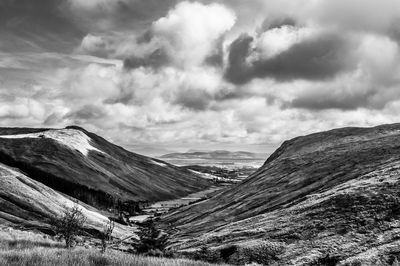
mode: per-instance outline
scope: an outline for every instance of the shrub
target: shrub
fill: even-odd
[[[109,220],[105,226],[104,224],[103,231],[100,232],[101,248],[101,252],[104,253],[105,253],[107,248],[108,242],[109,241],[111,240],[113,230],[114,230],[115,225],[114,221]]]
[[[280,260],[279,256],[283,253],[285,249],[282,245],[269,242],[263,242],[263,243],[255,246],[249,247],[243,249],[243,253],[244,259],[251,263],[255,262],[264,265],[268,265],[276,261]]]
[[[311,262],[311,266],[334,266],[338,264],[340,260],[340,259],[338,256],[328,253],[321,257],[317,259],[317,260],[312,263]]]
[[[230,259],[230,257],[234,254],[238,252],[238,247],[235,245],[231,245],[224,247],[219,250],[221,259],[225,262],[228,263]]]
[[[203,246],[193,254],[193,259],[212,263],[220,262],[220,254],[218,251],[209,249],[206,245]]]
[[[53,228],[56,234],[59,238],[64,239],[67,248],[71,248],[75,245],[77,235],[81,232],[84,225],[86,221],[86,219],[77,203],[72,208],[68,208],[60,219],[56,219],[52,221]]]
[[[162,232],[161,230],[157,229],[153,220],[149,220],[144,222],[138,233],[139,238],[140,238],[139,242],[134,244],[134,247],[137,253],[144,254],[151,252],[158,254],[157,250],[162,253],[166,246],[168,239],[168,235]]]

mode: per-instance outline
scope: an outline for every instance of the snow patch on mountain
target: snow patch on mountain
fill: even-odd
[[[73,129],[56,129],[54,130],[49,130],[41,132],[35,133],[24,134],[8,135],[1,135],[0,138],[14,139],[19,138],[48,138],[52,139],[69,148],[73,150],[77,150],[87,157],[89,150],[96,151],[102,153],[104,153],[90,144],[90,137],[86,135],[86,134],[79,130]]]

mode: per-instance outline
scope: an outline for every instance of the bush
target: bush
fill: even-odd
[[[156,228],[153,220],[148,220],[143,224],[138,233],[139,238],[140,238],[139,242],[134,244],[134,247],[137,253],[142,254],[151,253],[158,254],[162,254],[166,246],[168,239],[168,235],[164,233],[160,230]]]
[[[238,247],[235,245],[231,245],[224,247],[219,250],[220,252],[220,256],[222,260],[226,263],[228,263],[230,259],[230,257],[234,254],[238,252]]]
[[[201,248],[194,253],[192,258],[195,260],[198,260],[212,263],[216,263],[221,261],[220,254],[218,251],[209,249],[207,246],[202,246]]]
[[[258,263],[264,265],[268,265],[276,261],[280,260],[279,256],[283,253],[285,249],[282,245],[269,242],[263,242],[263,243],[252,247],[248,247],[243,249],[243,253],[244,259],[250,263],[254,263],[252,262]]]
[[[86,218],[77,204],[72,207],[65,210],[64,215],[60,219],[56,219],[52,221],[53,228],[56,234],[59,238],[64,239],[67,248],[71,248],[75,245],[77,235],[81,232],[86,221]]]
[[[260,244],[252,247],[241,248],[235,245],[229,245],[218,250],[213,250],[207,247],[208,246],[203,246],[190,257],[195,260],[199,260],[212,263],[227,263],[235,265],[241,265],[253,263],[256,263],[264,265],[269,265],[276,262],[280,260],[279,256],[283,253],[285,249],[282,245],[268,242],[264,242]]]
[[[334,266],[338,264],[340,260],[341,259],[337,256],[333,255],[329,253],[327,253],[322,257],[318,258],[315,262],[311,263],[311,266]]]
[[[101,252],[104,253],[105,253],[108,245],[108,241],[112,240],[111,239],[113,230],[114,230],[115,224],[113,221],[109,220],[105,226],[104,224],[103,230],[101,233],[100,231],[101,248]]]

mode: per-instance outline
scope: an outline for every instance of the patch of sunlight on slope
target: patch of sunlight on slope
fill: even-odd
[[[55,129],[36,133],[23,134],[9,135],[0,135],[0,138],[14,139],[19,138],[48,138],[52,139],[69,148],[73,150],[77,150],[87,157],[89,150],[99,151],[97,152],[104,153],[98,149],[94,147],[90,144],[90,137],[86,135],[86,134],[79,130],[73,129]]]
[[[0,197],[7,199],[11,199],[15,202],[18,202],[21,206],[25,206],[26,210],[35,213],[50,217],[60,217],[66,209],[74,206],[74,202],[56,191],[14,170],[5,165],[0,164]],[[90,210],[81,205],[78,205],[82,212],[87,218],[87,227],[102,230],[103,226],[107,223],[108,218],[98,212]],[[123,237],[130,234],[129,229],[123,226],[116,225],[113,235],[117,237]]]

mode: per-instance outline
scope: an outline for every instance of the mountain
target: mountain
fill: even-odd
[[[295,138],[285,142],[266,160],[265,164],[247,179],[221,192],[212,198],[178,210],[166,216],[164,222],[176,226],[175,241],[171,245],[178,249],[188,251],[202,247],[220,248],[230,244],[248,246],[265,241],[285,247],[279,257],[281,265],[326,265],[314,264],[316,260],[333,259],[344,265],[377,265],[377,258],[396,260],[400,253],[400,123],[369,128],[342,128]]]
[[[215,160],[222,159],[229,159],[233,160],[242,159],[261,159],[265,157],[265,154],[252,153],[243,151],[239,151],[233,152],[222,150],[217,150],[215,151],[189,151],[185,153],[172,153],[164,155],[159,158],[164,159],[217,159]]]
[[[100,137],[81,128],[73,126],[61,129],[0,128],[0,163],[10,167],[16,168],[28,177],[41,183],[54,190],[77,199],[94,207],[102,209],[112,208],[119,202],[157,201],[178,198],[203,189],[210,185],[209,181],[203,179],[189,171],[174,166],[160,160],[133,153],[111,143]]]

